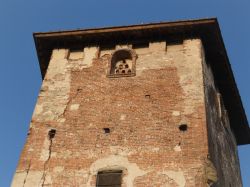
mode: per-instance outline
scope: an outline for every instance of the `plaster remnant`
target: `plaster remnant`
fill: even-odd
[[[39,114],[43,112],[43,105],[39,104],[41,105],[37,104],[35,107],[34,114]]]
[[[41,187],[41,185],[39,183],[41,178],[43,174],[43,172],[41,171],[29,171],[29,174],[26,176],[26,172],[24,171],[20,173],[19,172],[14,174],[16,175],[14,176],[15,180],[12,181],[11,187],[18,187],[22,186],[22,183],[23,185],[23,187]],[[22,182],[24,182],[24,180],[26,177],[25,183]]]
[[[173,111],[172,114],[174,116],[180,116],[180,111]]]
[[[62,166],[57,166],[53,168],[53,172],[59,173],[63,171],[64,169],[64,167]]]
[[[150,49],[148,48],[135,49],[136,53],[138,54],[138,58],[136,62],[136,75],[139,76],[140,76],[142,72],[146,70],[150,70],[155,69],[153,70],[161,69],[166,67],[171,66],[170,60],[172,59],[168,57],[171,55],[165,52],[165,47],[166,43],[164,42],[155,42],[150,44]],[[162,58],[159,58],[159,53],[161,53]],[[176,56],[176,51],[175,54]],[[148,60],[151,59],[153,60]]]
[[[64,49],[54,49],[52,53],[51,59],[55,60],[66,59],[68,56],[69,51]]]
[[[85,47],[84,50],[84,57],[83,64],[87,67],[93,66],[92,65],[93,59],[98,57],[96,56],[98,55],[96,55],[99,49],[98,47]]]
[[[39,160],[44,161],[46,161],[48,159],[50,152],[49,148],[50,146],[50,140],[47,138],[46,137],[43,144],[43,148],[42,148]]]
[[[71,111],[78,110],[80,105],[78,104],[72,104],[70,107],[70,109]]]
[[[141,47],[139,48],[133,49],[137,52],[135,53],[139,55],[140,58],[140,55],[147,55],[147,54],[149,51],[149,47]]]
[[[156,52],[165,51],[166,49],[166,42],[164,41],[162,42],[150,42],[149,45],[149,50],[152,52]]]
[[[69,58],[71,60],[82,60],[83,59],[83,55],[84,55],[83,51],[70,51]]]
[[[191,99],[185,99],[184,102],[185,102],[184,107],[184,113],[185,115],[194,113],[196,111],[196,107],[199,103],[204,102],[204,94],[202,90],[203,90],[203,81],[202,76],[203,78],[202,65],[202,58],[201,54],[202,48],[201,40],[199,39],[187,39],[189,40],[184,40],[183,47],[183,61],[178,61],[178,65],[177,72],[180,78],[180,84],[186,96],[187,97]]]
[[[160,174],[164,174],[166,175],[170,178],[174,180],[176,184],[178,184],[179,187],[185,187],[186,181],[184,174],[184,172],[182,171],[165,171]]]
[[[59,121],[61,117],[63,118],[62,114],[64,113],[69,98],[70,84],[70,80],[71,74],[69,70],[68,70],[70,65],[66,57],[68,50],[66,49],[54,49],[52,53],[51,59],[49,63],[48,69],[43,82],[43,87],[47,87],[49,91],[45,92],[40,92],[39,97],[40,97],[33,114],[33,119],[36,119],[36,121],[46,122],[49,121]],[[57,75],[60,75],[60,79],[56,79]]]
[[[117,155],[124,156],[128,156],[132,154],[133,152],[129,150],[130,149],[122,146],[111,146],[109,147],[112,154]]]
[[[23,187],[25,186],[26,180],[29,173],[30,168],[31,164],[30,162],[29,164],[26,172],[26,176],[23,183]]]
[[[120,120],[125,120],[126,116],[127,115],[123,114],[120,116]]]
[[[65,159],[70,158],[72,154],[73,153],[69,150],[67,150],[63,152],[62,158]]]
[[[45,182],[48,183],[49,179],[49,177],[47,180],[46,176],[47,178],[47,165],[51,157],[52,148],[53,138],[49,137],[45,139],[48,139],[49,143],[48,148],[47,158],[44,163],[43,174],[41,178],[40,183],[42,187],[44,186]],[[44,144],[47,146],[47,143]],[[51,132],[50,130],[49,132]],[[46,143],[46,140],[45,141]]]
[[[106,49],[101,49],[100,52],[100,57],[103,57],[107,55],[111,55],[114,51],[114,49],[108,49],[104,50]]]
[[[155,147],[153,148],[152,149],[153,152],[157,152],[161,149],[159,147]]]
[[[181,151],[181,149],[180,145],[176,145],[174,148],[174,151],[179,152]]]
[[[115,49],[117,50],[118,49],[131,49],[132,47],[132,45],[130,44],[126,44],[128,45],[116,45]]]
[[[52,152],[51,154],[51,158],[54,157],[58,156],[57,155],[57,153],[56,152]]]
[[[23,172],[16,172],[14,176],[15,181],[14,179],[12,182],[11,187],[20,187],[20,184],[23,184],[23,187],[25,187],[25,185],[27,178],[27,172],[25,171],[21,171]]]
[[[98,171],[109,170],[127,170],[127,176],[124,177],[123,180],[126,186],[129,187],[133,187],[133,182],[136,177],[145,175],[145,174],[149,172],[150,171],[144,171],[139,168],[136,163],[133,163],[129,162],[127,157],[125,157],[117,155],[110,155],[110,156],[100,159],[96,160],[90,167],[90,175],[87,184],[87,186],[95,186],[91,185],[91,179],[93,175],[97,175]]]
[[[57,121],[62,123],[66,121],[66,119],[65,118],[61,118],[57,120]]]

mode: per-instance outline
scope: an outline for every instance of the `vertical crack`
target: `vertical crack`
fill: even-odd
[[[69,98],[62,113],[62,114],[59,115],[58,118],[59,119],[63,117],[64,117],[69,105],[72,101],[72,100],[76,98],[81,91],[83,89],[79,88],[78,88],[76,93],[71,97]]]
[[[24,187],[26,182],[27,177],[31,166],[31,162],[29,162],[28,168],[26,170],[26,175],[24,179],[23,186]]]
[[[48,168],[47,167],[49,161],[51,157],[52,147],[53,141],[53,137],[54,139],[56,131],[55,129],[51,129],[48,134],[49,142],[50,140],[49,149],[49,154],[47,159],[44,164],[43,170],[43,174],[41,179],[41,183],[40,181],[42,187],[44,186],[45,181],[47,173],[48,172],[46,172]]]

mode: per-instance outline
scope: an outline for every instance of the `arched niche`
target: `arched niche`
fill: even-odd
[[[108,77],[122,77],[135,76],[136,71],[135,70],[136,60],[137,56],[136,54],[133,50],[129,49],[118,49],[120,50],[116,50],[114,53],[113,52],[109,63],[108,72]]]

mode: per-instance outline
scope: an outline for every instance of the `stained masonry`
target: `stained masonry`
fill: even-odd
[[[85,31],[86,37],[93,37],[94,43],[90,39],[78,42],[70,42],[68,37],[75,41],[81,37],[74,38],[72,33],[53,33],[49,38],[56,38],[48,42],[50,46],[51,53],[46,49],[44,53],[39,53],[39,32],[35,37],[40,63],[47,60],[48,67],[41,66],[44,77],[41,89],[30,125],[29,134],[13,179],[12,186],[17,187],[54,186],[52,187],[71,186],[88,187],[95,186],[98,172],[114,170],[122,171],[121,187],[170,186],[242,186],[237,153],[237,144],[249,144],[249,134],[243,134],[243,139],[235,138],[234,131],[241,132],[241,127],[237,130],[230,122],[231,118],[223,101],[217,81],[208,58],[207,46],[202,35],[189,35],[184,25],[206,24],[215,23],[215,19],[168,23],[162,27],[163,31],[158,28],[150,28],[158,24],[103,29],[98,31],[93,30],[93,36],[88,36],[89,29]],[[112,56],[119,50],[130,51],[133,56],[128,63],[122,61],[116,66],[117,74],[110,76],[112,65]],[[123,68],[130,68],[129,76],[121,76]],[[113,32],[114,41],[107,40],[109,32]],[[171,30],[174,24],[180,23],[181,28]],[[104,42],[98,43],[98,37],[104,37]],[[133,45],[142,41],[149,45]],[[115,34],[120,29],[124,29],[123,34]],[[104,44],[112,44],[113,47],[103,47]],[[132,36],[136,35],[140,34],[135,41]],[[153,33],[163,34],[160,38]],[[249,133],[247,122],[244,127]],[[129,29],[138,31],[131,34]],[[165,29],[169,29],[172,33],[166,33]],[[143,35],[148,31],[151,35]],[[43,55],[48,57],[41,60]],[[60,44],[59,40],[66,40]],[[46,74],[42,68],[46,67]]]

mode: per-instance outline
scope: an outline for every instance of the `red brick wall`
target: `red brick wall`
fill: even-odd
[[[123,169],[123,186],[160,186],[164,185],[175,186],[204,186],[206,182],[204,171],[204,165],[208,153],[207,143],[201,51],[201,44],[200,39],[195,40],[185,40],[183,44],[173,45],[167,45],[163,42],[159,43],[150,43],[149,48],[134,49],[138,56],[136,63],[136,77],[107,78],[107,68],[112,51],[98,51],[98,48],[88,48],[72,57],[68,55],[69,50],[54,50],[47,73],[45,77],[31,124],[30,132],[19,163],[12,186],[22,183],[26,186],[38,185],[57,186],[95,186],[96,175],[98,171],[108,169]],[[50,140],[47,133],[52,129],[56,129],[56,136]],[[187,131],[180,131],[179,127],[182,123],[187,125]],[[105,133],[103,128],[109,128],[111,133]]]

